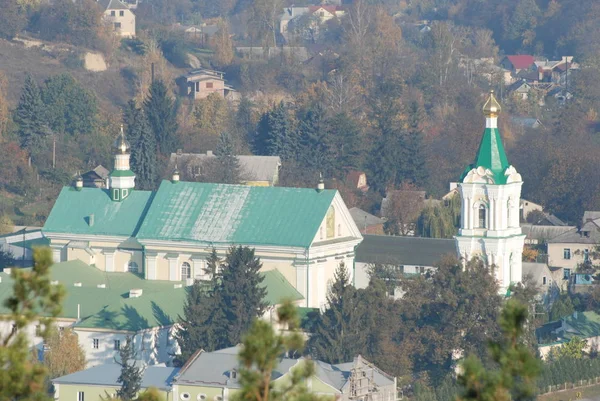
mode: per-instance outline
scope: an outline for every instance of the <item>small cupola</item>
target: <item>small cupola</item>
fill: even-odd
[[[177,164],[176,164],[172,174],[172,180],[171,180],[174,184],[179,182],[180,180],[180,174],[178,169]]]
[[[83,187],[83,179],[80,173],[79,175],[79,172],[75,180],[75,188],[77,191],[81,191]]]
[[[321,192],[324,191],[325,187],[324,179],[323,178],[322,173],[320,173],[319,177],[319,181],[317,187],[317,192]]]

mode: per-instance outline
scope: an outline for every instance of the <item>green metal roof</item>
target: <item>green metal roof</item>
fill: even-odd
[[[150,239],[207,243],[220,243],[252,245],[256,244],[267,245],[309,247],[336,193],[335,189],[318,192],[314,189],[300,188],[266,187],[187,182],[174,183],[164,180],[159,188],[137,235],[138,239]]]
[[[108,190],[96,188],[83,188],[78,191],[71,187],[64,187],[61,192],[44,226],[42,231],[46,233],[51,232],[59,233],[82,234],[128,236],[134,236],[152,200],[153,193],[149,191],[133,191],[127,198],[120,202],[111,201]],[[93,213],[93,225],[90,225],[90,217]]]
[[[297,301],[305,298],[288,282],[280,271],[276,270],[271,270],[263,272],[264,279],[263,284],[267,290],[267,294],[264,300],[271,305],[276,305],[281,304],[283,300]]]
[[[136,175],[130,170],[114,170],[108,175],[111,177],[133,177]]]
[[[484,131],[475,162],[466,168],[461,177],[462,182],[469,171],[480,166],[491,171],[493,174],[494,182],[497,184],[506,184],[507,178],[504,174],[509,165],[505,151],[502,143],[502,139],[499,130],[496,128],[486,128]]]
[[[569,339],[575,336],[583,338],[595,337],[600,335],[600,315],[592,311],[587,311],[585,312],[578,312],[564,318],[563,317],[564,322],[573,328],[573,331],[564,332],[563,338]]]
[[[171,325],[182,315],[187,292],[187,287],[174,288],[182,282],[147,280],[133,273],[103,272],[78,260],[54,264],[51,269],[51,280],[59,282],[67,290],[60,317],[76,319],[79,304],[81,320],[76,325],[77,327],[135,331],[152,327]],[[276,305],[284,299],[299,300],[303,298],[278,270],[264,272],[265,279],[263,283],[267,290],[265,301],[272,305]],[[7,309],[2,302],[12,294],[13,281],[8,273],[0,273],[0,314],[10,313]],[[130,289],[142,289],[142,295],[137,298],[128,298]],[[106,288],[98,288],[101,284]]]

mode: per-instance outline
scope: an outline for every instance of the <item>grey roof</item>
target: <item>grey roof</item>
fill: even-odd
[[[184,384],[201,385],[211,387],[217,387],[240,388],[239,382],[235,379],[231,379],[231,372],[239,369],[239,364],[238,355],[235,351],[237,347],[233,347],[221,351],[211,352],[207,352],[201,351],[197,353],[184,365],[174,381],[178,384]],[[274,380],[282,376],[290,370],[299,360],[283,358],[277,367],[272,371],[272,379]]]
[[[97,179],[105,179],[109,177],[110,171],[103,166],[102,165],[98,165],[98,166],[91,170],[81,175],[84,180],[88,179],[92,180]]]
[[[581,234],[583,233],[575,227],[574,227],[569,230],[555,237],[548,241],[548,243],[569,243],[592,244],[597,244],[600,240],[600,231],[596,226],[596,229],[590,230],[589,238]],[[586,227],[585,225],[581,228],[585,231]]]
[[[355,261],[361,263],[386,263],[402,265],[425,266],[433,266],[442,259],[442,257],[449,254],[457,255],[455,239],[441,239],[417,237],[388,236],[372,235],[363,235],[363,240],[356,250],[356,254]]]
[[[582,219],[582,223],[584,223],[588,221],[589,220],[595,220],[600,219],[600,211],[585,211]]]
[[[511,121],[515,124],[519,125],[520,126],[531,128],[536,128],[543,124],[541,122],[539,119],[530,117],[511,117]]]
[[[51,381],[56,384],[73,384],[90,385],[113,386],[120,386],[117,380],[121,372],[121,366],[117,364],[103,364],[81,371],[57,378]],[[170,389],[173,378],[179,370],[178,368],[155,366],[149,366],[144,370],[141,387],[144,388],[155,387],[159,389]]]
[[[366,226],[370,226],[374,225],[383,224],[385,220],[369,213],[357,207],[349,208],[349,211],[354,221],[359,228]]]
[[[242,172],[242,177],[247,180],[269,181],[270,182],[274,179],[275,173],[281,165],[281,160],[279,156],[264,156],[242,155],[237,155]],[[201,163],[215,158],[217,156],[206,154],[200,154],[184,153],[178,154],[173,152],[170,157],[169,166],[170,171],[174,167],[176,159],[181,169],[182,164],[188,163],[193,160]]]
[[[216,387],[239,388],[240,384],[236,379],[231,379],[231,372],[239,368],[238,354],[241,347],[237,346],[213,352],[198,352],[183,366],[179,374],[175,377],[174,382],[179,385],[186,384]],[[371,368],[373,372],[373,377],[377,385],[386,386],[394,383],[394,379],[358,355],[352,362],[334,365],[315,360],[316,376],[325,383],[340,391],[347,385],[353,367],[359,365],[364,368]],[[301,362],[302,358],[298,359],[282,358],[272,373],[272,380],[276,380],[288,372],[294,366]]]
[[[572,230],[577,227],[571,226],[564,226],[544,225],[522,224],[521,227],[523,234],[525,234],[527,239],[533,239],[545,241],[548,241],[560,235]]]
[[[125,10],[130,8],[119,0],[98,0],[98,2],[101,6],[103,9],[108,10],[118,9],[122,9]]]
[[[524,277],[530,274],[536,284],[542,281],[541,278],[544,276],[550,277],[551,273],[546,263],[522,262],[522,273],[523,277]]]

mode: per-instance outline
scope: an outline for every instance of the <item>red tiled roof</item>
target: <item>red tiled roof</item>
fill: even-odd
[[[511,56],[506,56],[510,62],[511,62],[515,69],[525,69],[530,67],[535,61],[534,57],[530,55],[509,55]]]

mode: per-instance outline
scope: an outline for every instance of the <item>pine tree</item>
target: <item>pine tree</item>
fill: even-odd
[[[388,132],[376,140],[375,144],[368,157],[367,167],[370,173],[369,177],[369,181],[372,188],[377,191],[383,196],[386,195],[388,188],[392,187],[397,181],[398,166],[401,161],[402,156],[404,152],[402,146],[400,146],[401,137],[393,132]]]
[[[169,96],[167,87],[162,81],[158,80],[151,84],[148,97],[144,103],[144,110],[153,132],[158,146],[159,152],[164,155],[168,154],[176,150],[177,144],[176,134],[178,127],[176,119],[176,109],[173,99]]]
[[[404,145],[405,143],[404,155],[402,163],[398,166],[402,168],[398,175],[402,181],[409,181],[420,187],[424,187],[427,183],[428,173],[426,163],[426,158],[424,153],[423,136],[421,126],[423,118],[423,111],[417,102],[413,101],[408,107],[409,117],[409,124],[407,132],[405,134]]]
[[[232,136],[227,132],[222,132],[219,138],[219,141],[215,150],[215,154],[217,157],[217,161],[220,179],[219,182],[227,184],[239,184],[241,174],[239,161],[235,153],[235,145]]]
[[[479,358],[470,355],[462,364],[462,371],[458,378],[458,382],[463,388],[462,396],[457,399],[463,401],[508,401],[513,400],[517,401],[534,400],[536,390],[536,379],[541,370],[541,363],[520,340],[527,320],[527,307],[512,299],[506,303],[501,315],[500,324],[503,336],[499,341],[494,341],[489,344],[489,353],[492,360],[498,367],[493,369],[486,369]]]
[[[317,104],[307,111],[299,123],[298,135],[300,139],[301,151],[298,157],[301,163],[309,170],[316,172],[322,172],[327,176],[331,176],[332,171],[333,151],[327,125],[325,110],[320,104]]]
[[[138,109],[130,100],[127,108],[124,113],[127,126],[126,135],[131,145],[131,169],[136,173],[136,187],[146,190],[152,190],[156,188],[157,172],[156,174],[157,160],[156,154],[157,152],[155,139],[143,109]]]
[[[299,143],[297,130],[295,128],[287,106],[282,101],[279,105],[268,111],[263,115],[259,123],[258,130],[253,142],[254,153],[261,155],[271,155],[280,156],[282,160],[292,160],[297,158],[298,147]]]
[[[296,307],[290,302],[285,302],[277,311],[279,326],[288,328],[285,335],[283,331],[275,331],[270,323],[260,319],[255,319],[248,333],[244,336],[242,348],[238,357],[241,363],[240,378],[241,389],[233,397],[233,401],[324,401],[327,397],[319,396],[307,388],[306,383],[315,373],[314,363],[309,360],[304,360],[297,364],[291,371],[284,386],[273,386],[273,372],[276,368],[283,355],[288,355],[302,350],[304,346],[304,339],[299,329],[299,321]]]
[[[259,272],[262,266],[259,258],[255,257],[255,250],[250,248],[241,246],[229,248],[224,265],[220,274],[221,300],[227,321],[227,334],[230,345],[238,344],[243,336],[250,328],[254,319],[261,316],[266,309],[267,305],[264,300],[267,293],[266,289],[262,284],[264,277]]]
[[[312,357],[333,364],[351,361],[364,347],[366,337],[361,322],[361,309],[357,303],[356,291],[350,282],[350,276],[345,266],[342,262],[335,271],[334,281],[330,290],[327,295],[327,309],[318,318],[315,331],[310,338],[308,345],[309,351]]]
[[[31,75],[27,74],[19,103],[15,111],[14,120],[19,125],[18,133],[21,147],[29,151],[31,163],[31,154],[40,149],[47,131],[44,125],[44,105],[39,87],[33,79]]]
[[[239,103],[235,118],[235,123],[236,127],[240,134],[240,138],[244,141],[250,142],[254,133],[256,129],[256,124],[254,114],[252,107],[252,103],[247,97],[243,96],[242,97]]]
[[[338,174],[345,170],[357,169],[361,164],[361,141],[359,125],[352,117],[344,113],[339,113],[331,118],[328,124],[332,145],[335,155],[332,159],[334,175]]]
[[[127,336],[125,345],[120,348],[119,353],[119,359],[115,358],[115,362],[121,366],[121,373],[116,382],[121,384],[121,388],[117,392],[117,396],[124,401],[129,401],[135,399],[141,387],[142,375],[142,369],[136,365],[136,355],[134,347],[133,337]]]

